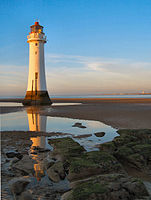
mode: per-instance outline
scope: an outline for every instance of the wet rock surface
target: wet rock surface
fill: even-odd
[[[93,133],[98,137],[103,137],[105,134],[105,132],[96,132],[98,133]]]
[[[87,180],[80,181],[76,183],[74,183],[73,189],[70,193],[66,194],[66,197],[64,194],[63,200],[90,200],[90,199],[97,200],[99,199],[104,200],[110,200],[110,199],[114,200],[118,200],[123,199],[123,200],[134,199],[142,199],[148,196],[148,193],[145,187],[142,182],[136,179],[128,177],[122,174],[110,174],[108,175],[104,175],[93,177]]]
[[[26,175],[33,174],[34,172],[34,161],[32,160],[33,159],[28,156],[30,155],[25,155],[22,159],[17,162],[16,162],[12,164],[12,168],[13,170],[17,170],[21,172],[23,174],[21,175]]]
[[[24,191],[26,187],[30,182],[29,180],[22,177],[20,178],[15,178],[11,180],[10,184],[10,188],[11,192],[15,195],[19,195],[20,194]]]
[[[71,181],[78,180],[89,177],[95,175],[104,174],[122,172],[120,173],[125,173],[125,172],[120,164],[114,157],[107,153],[106,152],[92,151],[93,152],[88,152],[83,154],[83,155],[73,158],[71,158],[69,162],[70,162],[68,178]]]
[[[127,172],[135,171],[140,174],[141,173],[146,174],[146,175],[151,182],[151,130],[119,130],[118,132],[121,136],[117,137],[111,142],[100,145],[100,149],[102,152],[102,150],[111,154],[122,164]]]
[[[72,127],[85,128],[87,127],[81,124],[83,123],[76,122],[78,123],[76,123],[73,125],[72,126]]]
[[[121,199],[125,200],[134,199],[150,199],[149,195],[151,186],[150,182],[151,168],[151,154],[150,149],[151,145],[151,130],[120,130],[117,132],[121,135],[112,141],[99,146],[100,150],[96,151],[86,152],[84,148],[70,138],[68,137],[48,140],[49,145],[51,145],[52,149],[32,147],[32,142],[29,141],[31,136],[34,136],[30,133],[22,133],[20,134],[12,132],[2,133],[2,199],[22,199],[45,200],[49,199],[58,200],[79,200],[92,199],[97,200],[101,199],[108,200],[117,200]],[[15,156],[7,157],[6,152],[16,152],[22,155],[20,159]],[[146,174],[148,179],[143,185],[144,176],[138,176]],[[129,166],[131,173],[133,168],[137,173],[129,174]],[[36,136],[42,135],[42,133],[32,133]]]
[[[50,133],[22,132],[11,132],[2,132],[2,174],[2,199],[19,200],[33,199],[34,200],[45,200],[50,199],[59,200],[64,192],[69,191],[69,183],[67,180],[63,180],[64,176],[55,159],[51,157],[51,150],[47,148],[43,148],[34,147],[33,149],[31,138],[38,136],[46,136],[59,135],[55,133],[48,134]],[[47,169],[49,169],[53,164],[58,173],[59,173],[60,183],[56,183],[49,179],[47,173]],[[17,158],[16,153],[22,155],[22,158]],[[9,157],[5,154],[11,153]],[[31,154],[36,151],[36,154]]]
[[[22,193],[19,199],[20,200],[33,200],[32,194],[28,191],[26,191]]]
[[[80,145],[76,143],[72,144],[73,141],[70,138],[56,139],[50,141],[54,148],[53,156],[62,161],[65,168],[67,172],[67,177],[70,181],[71,185],[76,181],[80,181],[82,180],[86,182],[84,185],[83,191],[87,191],[87,195],[80,193],[82,187],[73,185],[73,189],[67,194],[65,194],[63,198],[68,199],[130,199],[148,199],[149,194],[146,188],[141,180],[136,178],[131,178],[128,174],[123,165],[123,163],[116,154],[118,151],[118,155],[119,154],[118,148],[119,148],[124,148],[124,144],[129,146],[130,144],[125,143],[122,137],[126,137],[125,141],[132,141],[126,132],[124,136],[120,136],[116,138],[111,142],[104,144],[100,145],[101,151],[86,152],[81,149]],[[137,131],[135,134],[138,137],[131,136],[133,141],[134,138],[136,143],[141,145],[141,149],[148,153],[144,159],[147,159],[146,164],[148,170],[150,168],[149,159],[150,153],[150,149],[151,145],[148,145],[150,141],[150,130],[146,131],[142,130],[141,133],[145,134],[144,136],[145,148],[141,141],[141,137],[137,135]],[[91,192],[90,186],[94,184],[87,185],[87,178],[93,177],[95,174],[94,182],[97,182],[98,176],[102,175],[101,178],[96,186],[96,188],[99,187],[99,191],[103,191],[100,195],[95,194],[100,192],[95,190],[95,186]],[[132,156],[132,150],[127,152],[122,150],[122,155]],[[78,149],[78,154],[72,152],[72,145],[74,149]],[[108,185],[104,192],[103,188],[106,183]],[[140,146],[135,146],[137,153]],[[79,195],[76,198],[75,192],[76,190]],[[102,182],[103,175],[108,178],[104,178],[104,182]],[[144,151],[141,151],[140,155],[144,155]],[[124,177],[119,180],[116,177],[120,177]],[[120,146],[119,140],[123,141]],[[115,142],[119,143],[116,148]],[[116,179],[113,179],[114,175]],[[111,183],[109,182],[111,178]]]

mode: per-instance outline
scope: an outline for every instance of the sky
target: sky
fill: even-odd
[[[151,92],[151,0],[75,0],[77,1],[69,0],[4,0],[0,2],[0,25],[1,23],[0,36],[1,40],[0,45],[0,97],[5,96],[24,96],[27,88],[28,72],[29,47],[27,41],[27,36],[30,31],[30,27],[34,22],[38,20],[40,25],[44,26],[44,33],[46,34],[48,42],[45,45],[45,60],[47,87],[50,95],[93,95],[105,93],[146,92]]]

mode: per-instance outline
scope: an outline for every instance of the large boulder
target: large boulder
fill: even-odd
[[[80,155],[86,150],[76,142],[71,139],[72,138],[66,137],[66,138],[52,139],[49,140],[49,144],[53,146],[54,147],[53,154],[54,157],[62,161],[68,161],[71,157],[75,157]]]
[[[120,163],[111,155],[106,152],[92,151],[94,152],[88,152],[80,156],[71,158],[70,161],[68,179],[71,181],[78,180],[95,175],[101,174],[116,173],[118,172],[125,173]]]
[[[11,192],[15,195],[19,195],[20,194],[25,190],[26,186],[30,183],[29,179],[27,179],[22,177],[20,178],[15,178],[10,181],[10,184],[9,182]]]
[[[16,163],[15,162],[12,166],[12,169],[17,170],[19,170],[23,175],[27,175],[35,173],[34,172],[34,161],[31,159],[33,158],[31,158],[27,155],[25,155],[21,160]]]

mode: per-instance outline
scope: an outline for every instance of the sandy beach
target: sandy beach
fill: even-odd
[[[52,102],[55,103],[81,103],[80,105],[60,106],[52,106],[51,110],[46,108],[40,112],[44,115],[50,116],[65,117],[77,119],[81,119],[94,120],[100,121],[115,128],[120,129],[130,128],[131,129],[140,129],[151,128],[151,99],[140,98],[134,99],[126,98],[122,99],[118,98],[114,99],[96,98],[74,98],[66,99],[52,98]],[[21,109],[23,109],[23,107],[9,107],[5,106],[0,108],[0,112],[3,114],[4,113],[17,111]],[[12,102],[22,102],[22,100],[21,99],[11,100],[13,99],[9,100]]]

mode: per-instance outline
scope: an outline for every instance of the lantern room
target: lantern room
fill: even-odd
[[[31,26],[30,27],[30,33],[43,33],[43,26],[41,26],[40,27],[39,22],[35,22],[35,24]]]

